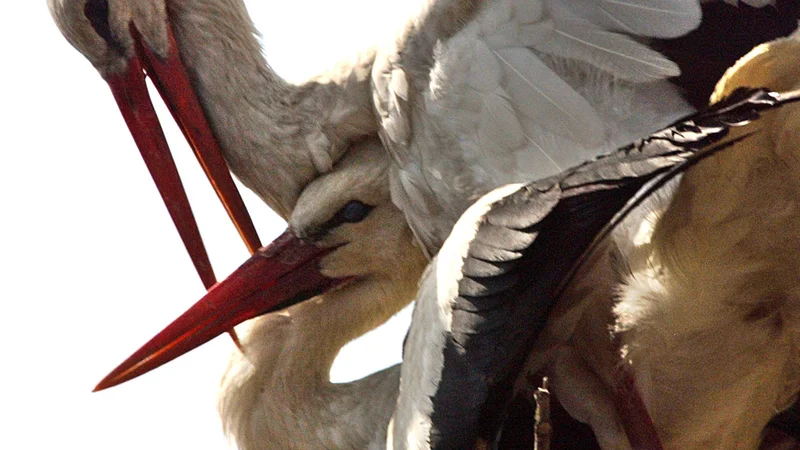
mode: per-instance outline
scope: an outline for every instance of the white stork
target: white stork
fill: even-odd
[[[262,445],[360,447],[381,442],[392,404],[398,376],[396,367],[347,386],[332,386],[326,378],[331,361],[343,343],[385,320],[411,298],[424,262],[398,210],[389,202],[385,161],[375,141],[368,138],[381,127],[401,168],[393,172],[392,195],[409,221],[419,206],[408,203],[415,187],[435,184],[429,176],[446,177],[466,164],[455,146],[452,169],[437,174],[436,164],[423,167],[421,185],[407,155],[430,155],[442,142],[464,130],[454,127],[422,146],[442,116],[430,123],[416,105],[419,83],[431,81],[431,88],[451,87],[462,66],[453,64],[476,36],[490,44],[487,63],[506,52],[494,46],[523,35],[513,32],[515,24],[535,33],[564,32],[550,25],[571,26],[594,18],[580,15],[569,2],[524,3],[495,2],[479,11],[468,7],[475,2],[424,2],[423,14],[401,33],[401,40],[381,51],[381,63],[374,75],[381,122],[374,121],[369,103],[371,54],[303,86],[285,84],[265,65],[243,4],[236,0],[155,1],[49,0],[52,13],[66,36],[96,67],[113,88],[123,110],[132,106],[148,113],[142,98],[128,97],[141,82],[140,62],[160,87],[193,142],[202,139],[193,134],[202,118],[197,110],[183,111],[176,89],[196,92],[232,171],[290,223],[293,230],[241,269],[243,274],[278,268],[283,275],[274,286],[247,279],[233,292],[254,301],[252,290],[278,294],[264,303],[224,307],[228,314],[191,339],[185,332],[194,328],[196,317],[186,316],[178,322],[188,329],[171,328],[109,376],[99,387],[122,381],[157,366],[241,321],[339,285],[339,289],[289,310],[288,315],[270,315],[257,322],[243,342],[248,357],[235,359],[224,384],[223,416],[242,448],[258,448]],[[696,1],[685,1],[665,30],[628,30],[620,34],[593,28],[619,29],[602,20],[586,30],[611,41],[624,61],[639,60],[632,70],[620,66],[620,61],[597,59],[580,46],[559,57],[542,48],[520,47],[502,60],[522,75],[516,84],[530,82],[529,71],[550,76],[546,91],[539,85],[533,98],[548,100],[557,94],[568,100],[566,112],[590,119],[580,129],[548,119],[546,125],[507,122],[506,94],[485,99],[488,125],[479,120],[472,135],[485,143],[518,141],[521,125],[527,142],[530,125],[548,141],[534,144],[583,149],[573,153],[534,154],[532,161],[523,156],[529,148],[504,145],[525,169],[538,167],[537,177],[644,133],[688,110],[677,92],[661,79],[676,73],[671,62],[628,37],[626,33],[669,37],[689,30],[700,20]],[[501,167],[488,167],[457,179],[447,214],[438,215],[430,233],[419,219],[410,221],[428,252],[433,254],[460,213],[477,195],[507,180],[496,176]],[[397,48],[412,49],[420,42],[420,65],[415,70],[437,75],[408,83],[409,61],[395,58]],[[454,90],[430,89],[430,115],[448,110]],[[529,110],[526,101],[518,98],[514,106],[524,115],[563,111],[557,104]],[[157,149],[145,124],[128,120],[135,138]],[[498,79],[496,70],[466,81],[486,90]],[[264,255],[288,255],[296,250],[306,259],[258,264]],[[288,417],[304,417],[309,427],[290,434],[283,421]],[[182,83],[177,51],[188,69],[191,86]],[[398,132],[421,131],[406,149]],[[606,88],[595,82],[614,79],[615,97],[606,97]],[[605,108],[625,98],[633,113]],[[349,410],[355,418],[346,424],[330,420]],[[571,55],[578,59],[576,67],[599,69],[576,73],[569,70]],[[436,198],[424,207],[437,211],[449,198]],[[632,101],[637,94],[665,109],[652,114],[652,103]],[[440,15],[462,6],[469,8],[466,16]],[[223,301],[221,285],[208,295]],[[514,66],[517,57],[534,64],[529,67]],[[171,41],[168,23],[175,29],[176,41]],[[413,120],[396,120],[411,111]],[[363,392],[380,393],[368,401]],[[624,69],[617,80],[614,69]]]
[[[329,368],[342,345],[387,320],[413,298],[417,280],[427,262],[417,246],[399,210],[389,200],[387,171],[390,162],[376,135],[369,94],[369,70],[374,52],[365,54],[303,85],[295,86],[280,80],[266,65],[243,2],[231,0],[154,1],[53,0],[48,3],[54,18],[67,39],[90,60],[110,85],[135,139],[150,166],[170,157],[144,87],[143,67],[156,83],[198,154],[217,140],[229,165],[241,180],[290,223],[290,231],[259,255],[290,243],[282,272],[297,268],[299,253],[312,249],[310,264],[292,272],[295,282],[272,302],[291,301],[294,294],[307,297],[345,281],[347,285],[290,311],[292,316],[272,315],[255,324],[242,343],[248,357],[234,356],[223,390],[229,395],[220,400],[226,429],[237,437],[243,449],[267,445],[285,448],[364,448],[371,442],[384,446],[385,430],[397,396],[398,366],[352,384],[336,385],[329,382]],[[168,205],[181,202],[180,182],[168,165],[155,171]],[[201,242],[189,226],[187,246],[195,255],[203,252]],[[216,183],[222,175],[212,155],[202,155]],[[194,225],[187,211],[176,207],[180,227]],[[237,201],[231,184],[218,185],[227,202]],[[207,285],[213,278],[201,260],[198,269]],[[187,103],[196,92],[203,111]],[[160,363],[157,357],[136,370],[143,371]],[[269,307],[261,304],[250,316],[266,312]],[[350,422],[339,420],[349,414],[359,418]],[[228,329],[245,317],[232,317]],[[233,214],[240,226],[248,219]],[[298,430],[296,420],[309,424]],[[110,377],[98,389],[114,382]],[[182,73],[184,60],[189,77]]]
[[[749,93],[721,101],[738,87],[756,85],[789,92],[793,102],[800,100],[800,35],[758,47],[727,72],[714,94],[715,107],[611,155],[550,178],[525,185],[510,185],[489,193],[462,216],[423,279],[405,349],[398,406],[388,435],[393,448],[480,448],[497,440],[506,408],[530,371],[551,374],[551,389],[572,416],[591,425],[603,449],[758,448],[765,426],[775,414],[792,406],[800,392],[800,105],[786,105],[775,111],[758,112],[775,107],[779,96]],[[676,164],[687,170],[680,183],[668,183]],[[785,429],[797,435],[800,422],[786,417]],[[624,208],[629,217],[616,214]],[[615,230],[607,223],[621,223]]]

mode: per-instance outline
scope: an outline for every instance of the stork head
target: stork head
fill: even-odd
[[[229,173],[218,142],[211,129],[177,50],[177,45],[168,23],[164,0],[140,1],[118,0],[47,0],[51,13],[65,37],[92,63],[109,85],[124,118],[200,276],[207,288],[216,283],[214,275],[176,168],[145,83],[145,72],[153,81],[172,113],[234,223],[251,251],[261,247],[255,229]]]
[[[116,0],[48,0],[48,6],[55,21],[62,33],[71,44],[91,62],[105,80],[116,74],[121,74],[127,70],[131,61],[135,59],[137,38],[133,33],[138,33],[150,49],[160,56],[165,57],[170,47],[167,28],[165,4],[163,0],[140,1]]]
[[[195,348],[246,320],[314,299],[316,304],[334,303],[329,310],[333,314],[345,314],[336,305],[340,299],[358,305],[359,310],[347,309],[352,318],[333,338],[340,341],[329,345],[338,346],[378,325],[412,300],[417,280],[427,263],[402,214],[390,201],[388,187],[388,155],[376,138],[356,144],[338,163],[333,171],[314,180],[306,186],[289,221],[289,228],[271,244],[262,248],[225,280],[212,287],[204,297],[101,381],[96,389],[105,389],[147,372]]]

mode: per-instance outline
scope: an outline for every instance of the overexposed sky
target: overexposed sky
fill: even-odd
[[[108,89],[93,67],[63,39],[50,18],[45,0],[30,0],[9,5],[0,17],[0,51],[2,55],[2,90],[0,94],[0,129],[3,137],[0,164],[0,346],[2,357],[0,368],[0,448],[17,450],[54,448],[109,449],[227,449],[215,408],[217,385],[233,345],[225,335],[148,375],[110,390],[94,394],[90,390],[104,375],[200,297],[204,291]],[[387,20],[398,20],[387,0],[294,1],[252,0],[247,3],[264,37],[268,60],[279,73],[296,80],[320,71],[387,30]],[[157,106],[218,277],[222,278],[249,256],[164,107]],[[384,333],[361,341],[361,347],[346,349],[334,368],[335,380],[354,378],[398,360],[406,317]],[[250,193],[243,192],[264,243],[282,231],[285,225]]]

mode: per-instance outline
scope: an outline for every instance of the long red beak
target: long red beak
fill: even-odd
[[[142,41],[133,25],[131,31],[137,43],[137,55],[131,59],[126,73],[110,76],[106,78],[125,120],[203,283],[207,289],[214,284],[216,280],[187,198],[163,132],[147,91],[145,80],[145,73],[151,78],[180,127],[233,222],[252,254],[261,246],[256,230],[228,170],[217,141],[213,134],[189,80],[186,70],[180,59],[177,44],[170,29],[170,55],[165,59],[159,59]]]
[[[318,261],[332,250],[303,242],[288,231],[267,247],[262,248],[250,217],[228,171],[217,141],[211,130],[180,58],[176,40],[169,29],[170,54],[162,59],[153,53],[142,40],[135,27],[131,26],[131,32],[136,42],[136,55],[130,60],[126,73],[108,76],[107,81],[125,120],[197,270],[205,286],[210,289],[207,295],[114,370],[97,385],[95,391],[113,386],[141,375],[197,347],[248,319],[289,306],[337,286],[347,280],[324,277],[318,270]],[[222,283],[216,284],[215,277],[163,132],[147,91],[145,75],[151,78],[181,129],[245,243],[254,255]]]
[[[204,297],[111,372],[96,386],[95,391],[103,390],[134,378],[158,367],[201,345],[246,320],[296,304],[340,285],[349,279],[329,278],[321,274],[318,268],[318,261],[337,247],[323,248],[303,241],[296,237],[291,230],[287,230],[271,244],[259,250],[225,280],[212,287]]]

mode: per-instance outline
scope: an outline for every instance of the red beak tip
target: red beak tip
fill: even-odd
[[[98,392],[115,386],[121,383],[118,375],[112,372],[102,379],[95,387],[92,392]]]
[[[111,383],[109,382],[105,379],[104,379],[96,385],[92,391],[93,393],[101,391],[107,389],[116,385],[115,383]]]
[[[224,281],[211,288],[205,296],[107,375],[95,386],[94,393],[128,381],[161,366],[227,331],[241,350],[241,345],[233,327],[246,320],[266,313],[283,309],[341,284],[347,280],[328,278],[319,272],[318,261],[333,250],[304,242],[288,230],[266,249],[249,259]]]
[[[105,376],[95,387],[92,392],[97,392],[111,388],[123,383],[131,379],[136,377],[138,375],[130,376],[127,370],[122,370],[121,367],[118,367]]]

